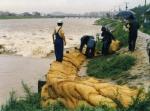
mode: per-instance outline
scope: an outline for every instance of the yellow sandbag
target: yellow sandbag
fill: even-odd
[[[77,58],[79,62],[80,61],[82,62],[85,61],[86,58],[84,54],[83,56],[83,54],[78,51],[80,50],[71,50],[71,52],[70,50],[68,54],[67,52],[64,56],[71,58]]]
[[[56,94],[56,93],[52,87],[53,86],[48,86],[48,93],[51,99],[57,99],[58,97]]]
[[[98,96],[98,93],[94,87],[93,89],[93,87],[82,84],[79,84],[77,83],[75,88],[80,95],[81,95],[84,100],[88,101],[90,93],[91,94],[97,94]],[[86,91],[86,89],[87,89],[87,90]]]
[[[47,78],[47,83],[50,84],[51,83],[51,79],[54,79],[52,78],[57,79],[55,78],[65,80],[66,79],[71,80],[75,80],[76,76],[74,75],[67,75],[63,73],[55,71],[53,72],[52,72],[48,74],[47,73],[46,80]]]
[[[120,41],[116,40],[112,40],[111,44],[110,45],[109,52],[112,53],[117,51],[118,49],[119,51],[120,45]]]
[[[53,90],[55,90],[55,93],[59,96],[57,97],[65,98],[67,96],[63,90],[62,88],[63,84],[63,81],[61,81],[55,80],[57,81],[53,83],[52,86]]]
[[[50,98],[48,91],[48,85],[47,84],[43,86],[41,92],[41,99],[45,101],[49,98]]]
[[[124,107],[127,107],[133,103],[133,98],[134,98],[136,97],[138,92],[137,90],[133,90],[126,87],[122,87],[117,85],[114,85],[106,83],[101,83],[99,84],[95,84],[95,88],[99,91],[100,94],[106,97],[108,97],[114,100],[118,100]]]
[[[70,74],[75,75],[77,72],[78,71],[74,68],[70,66],[70,68],[68,64],[67,66],[65,63],[56,62],[53,62],[50,67],[51,68],[50,71],[58,71],[68,75],[72,75]],[[67,69],[66,70],[66,68],[67,68]]]
[[[138,90],[136,90],[130,89],[126,87],[127,88],[123,87],[119,87],[118,91],[119,89],[119,94],[120,94],[119,98],[118,98],[124,107],[129,107],[127,106],[132,105],[138,94]]]
[[[68,95],[68,97],[72,98],[72,97],[77,99],[80,100],[82,99],[81,95],[79,94],[75,88],[76,88],[75,85],[76,87],[76,83],[74,82],[64,82],[63,86],[62,87],[63,91]]]
[[[46,76],[46,85],[43,86],[41,94],[42,100],[41,98],[41,103],[44,107],[51,103],[55,103],[55,101],[59,101],[59,100],[68,108],[74,109],[81,105],[82,102],[86,104],[86,105],[93,106],[105,105],[109,107],[115,108],[116,107],[118,103],[120,103],[125,107],[127,107],[133,103],[133,98],[137,98],[138,90],[134,90],[124,86],[115,85],[110,83],[106,83],[98,79],[90,77],[81,77],[77,76],[77,72],[79,68],[85,59],[85,56],[79,53],[79,51],[73,50],[72,49],[69,53],[65,54],[64,60],[62,63],[54,62],[52,63],[47,75]],[[115,51],[117,46],[116,44],[114,50],[115,48]]]
[[[82,62],[80,61],[76,61],[78,60],[73,58],[69,58],[65,56],[64,55],[63,61],[66,61],[71,63],[76,67],[79,69]]]
[[[94,94],[90,94],[89,97],[89,101],[92,105],[97,106],[104,106],[104,105],[110,108],[116,108],[117,104],[116,106],[116,103],[112,100],[103,96]]]
[[[72,63],[65,61],[63,61],[62,64],[63,64],[68,68],[70,68],[76,71],[77,74],[78,69],[77,71],[77,67],[75,67]]]
[[[66,61],[71,62],[75,67],[79,68],[80,66],[85,60],[86,59],[84,55],[78,51],[73,51],[75,52],[70,52],[65,54],[63,60]]]

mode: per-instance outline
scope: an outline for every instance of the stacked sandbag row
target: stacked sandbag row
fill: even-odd
[[[41,94],[42,100],[42,102],[41,100],[43,106],[47,106],[50,104],[54,104],[58,101],[62,102],[66,107],[70,108],[74,108],[78,107],[82,105],[93,106],[101,106],[105,105],[112,108],[116,108],[118,105],[118,103],[124,106],[125,107],[127,107],[133,103],[133,98],[137,98],[136,97],[139,91],[128,88],[129,87],[114,85],[109,83],[105,83],[97,79],[90,77],[79,77],[78,78],[77,73],[81,65],[85,60],[85,56],[76,50],[70,51],[64,55],[64,61],[61,63],[57,62],[53,62],[50,66],[50,69],[47,75],[46,80],[47,78],[47,83],[43,86]]]

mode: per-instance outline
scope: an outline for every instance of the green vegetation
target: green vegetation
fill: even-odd
[[[121,41],[122,46],[127,46],[128,42],[128,32],[124,30],[123,26],[124,28],[124,24],[120,21],[118,20],[110,19],[103,18],[96,21],[97,26],[98,25],[100,25],[105,26],[110,28],[108,29],[111,29],[113,34],[117,40]]]
[[[132,9],[132,12],[133,10],[136,14],[136,17],[140,24],[142,25],[144,22],[144,14],[146,11],[146,9],[147,11],[150,6],[150,4],[146,6],[139,6]],[[142,15],[143,15],[143,16],[142,17]]]
[[[149,31],[150,27],[150,22],[148,23],[144,23],[144,21],[145,17],[149,19],[150,21],[150,15],[145,15],[146,9],[147,11],[150,6],[150,4],[146,5],[148,6],[139,6],[132,9],[132,12],[133,10],[136,14],[136,17],[139,22],[141,26],[140,30],[145,33],[150,34],[150,29]]]
[[[26,19],[39,18],[47,18],[49,17],[45,17],[39,16],[40,17],[35,16],[37,17],[31,16],[0,16],[0,19]]]
[[[145,24],[147,23],[143,24],[143,27],[140,28],[141,31],[145,33],[150,34],[150,23],[148,24],[149,23]]]
[[[132,65],[134,65],[136,59],[134,57],[127,55],[110,55],[112,56],[108,56],[99,58],[91,59],[88,64],[88,69],[87,71],[88,75],[100,78],[113,78],[120,75],[122,72],[126,71],[131,68]],[[110,19],[103,18],[96,21],[96,24],[104,26],[109,27],[110,30],[113,30],[113,34],[117,40],[121,41],[122,46],[127,46],[128,42],[128,32],[124,30],[122,22],[118,20]],[[97,43],[96,50],[101,49],[102,45],[102,44],[100,40],[98,40]]]
[[[134,57],[127,55],[110,55],[112,56],[108,56],[99,58],[91,59],[88,64],[88,69],[87,71],[88,75],[100,78],[108,78],[112,77],[113,78],[120,75],[122,72],[126,71],[132,67],[135,63],[135,59],[136,60]],[[123,25],[123,23],[121,21],[108,18],[109,19],[104,18],[96,21],[96,24],[104,26],[109,27],[110,30],[113,30],[113,34],[117,40],[121,41],[122,46],[127,46],[128,42],[128,32],[124,30]],[[100,40],[96,42],[98,43],[97,44],[96,49],[101,49],[102,45],[101,41]]]
[[[31,92],[30,88],[25,84],[23,82],[23,88],[24,86],[26,96],[23,98],[19,98],[19,101],[15,94],[15,92],[10,93],[10,98],[6,105],[3,105],[0,110],[1,111],[72,111],[66,108],[60,103],[57,104],[53,106],[50,106],[46,108],[42,108],[40,104],[40,96],[36,93]],[[121,106],[116,109],[111,109],[104,106],[102,107],[87,107],[81,106],[83,107],[78,108],[75,110],[73,111],[150,111],[150,91],[146,96],[146,98],[145,99],[141,101],[140,99],[136,99],[133,105],[132,104],[129,108],[125,108],[121,107]]]
[[[89,76],[93,76],[99,78],[109,78],[120,75],[123,71],[127,71],[129,69],[135,64],[135,60],[137,60],[133,57],[128,55],[113,55],[109,56],[103,57],[92,59],[90,60],[87,66],[88,68],[87,72]]]

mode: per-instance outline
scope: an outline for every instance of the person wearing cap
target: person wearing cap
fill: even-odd
[[[55,53],[56,59],[56,61],[61,62],[62,62],[63,58],[63,55],[64,45],[66,45],[66,41],[63,29],[62,30],[63,22],[64,21],[60,20],[57,22],[57,26],[54,30],[54,33],[52,34],[54,46]]]
[[[101,36],[103,37],[102,42],[103,42],[102,51],[102,55],[108,55],[109,53],[109,48],[112,41],[113,40],[115,40],[115,38],[111,32],[103,26],[101,29],[102,33]]]

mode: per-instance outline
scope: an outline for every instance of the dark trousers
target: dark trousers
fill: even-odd
[[[87,58],[91,58],[94,57],[95,51],[95,46],[91,48],[87,47],[86,52],[86,54]]]
[[[103,42],[102,51],[102,55],[108,55],[109,53],[109,48],[111,43],[106,41]]]
[[[46,81],[44,81],[38,80],[38,93],[40,94],[43,86],[46,84]]]
[[[55,42],[54,46],[55,50],[56,61],[61,62],[62,62],[63,58],[63,49],[64,51],[63,39],[56,39]]]
[[[148,52],[149,62],[150,64],[150,49],[148,49]]]
[[[135,49],[136,42],[137,36],[133,37],[134,36],[129,36],[129,42],[128,40],[129,48],[128,46],[129,50],[130,51],[134,51]]]
[[[85,44],[86,46],[86,41],[83,39],[81,39],[80,47],[79,51],[80,50],[81,53]]]

